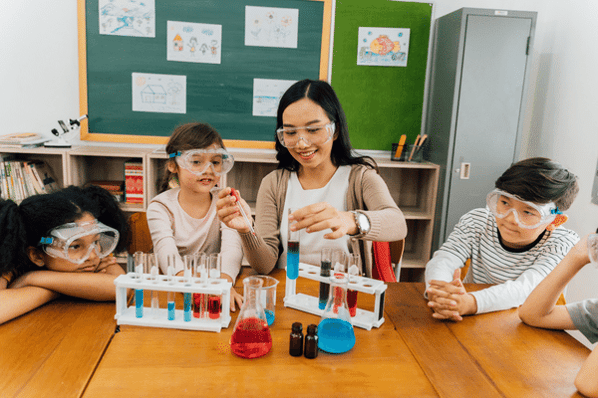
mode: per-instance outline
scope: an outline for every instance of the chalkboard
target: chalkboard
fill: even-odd
[[[398,142],[401,135],[407,134],[407,143],[413,143],[421,129],[431,24],[432,4],[426,3],[380,0],[344,0],[336,2],[333,59],[331,81],[346,114],[352,146],[358,149],[369,149],[390,150],[392,142]],[[359,27],[410,28],[409,49],[406,67],[372,66],[357,66]]]
[[[135,37],[100,34],[99,11],[98,0],[79,0],[80,100],[81,113],[90,115],[87,123],[82,123],[81,136],[82,140],[146,143],[165,143],[175,127],[180,124],[195,121],[210,123],[218,130],[228,146],[255,147],[273,147],[275,122],[274,116],[252,116],[254,79],[300,80],[306,78],[327,79],[331,0],[253,0],[249,3],[239,0],[155,0],[155,37]],[[167,25],[169,21],[221,25],[221,64],[167,61]],[[286,8],[298,10],[297,48],[245,46],[245,6]],[[186,76],[186,113],[138,112],[132,108],[132,73]]]

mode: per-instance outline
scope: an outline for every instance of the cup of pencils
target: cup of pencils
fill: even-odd
[[[426,141],[427,135],[420,136],[420,135],[417,136],[414,144],[406,144],[406,135],[402,135],[399,143],[393,143],[392,146],[391,156],[391,160],[397,161],[410,162],[423,162],[423,145]]]

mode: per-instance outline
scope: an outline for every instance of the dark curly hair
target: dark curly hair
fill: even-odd
[[[11,273],[19,275],[29,270],[33,266],[27,255],[27,248],[37,246],[43,236],[56,227],[80,219],[86,212],[91,214],[99,221],[119,231],[120,239],[114,252],[120,252],[124,250],[127,244],[127,220],[115,199],[107,190],[96,186],[82,188],[75,186],[71,186],[52,193],[35,195],[25,199],[18,205],[11,200],[0,200],[0,229],[2,237],[0,241],[0,275]]]
[[[568,210],[573,202],[578,193],[579,189],[577,181],[577,177],[566,169],[560,164],[547,158],[539,157],[525,159],[513,164],[495,181],[495,187],[517,196],[524,200],[540,204],[554,202],[560,211],[564,211]]]

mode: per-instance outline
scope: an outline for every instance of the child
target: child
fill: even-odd
[[[587,264],[591,262],[598,267],[598,233],[586,237],[577,243],[560,263],[531,293],[519,310],[519,315],[522,321],[530,325],[544,328],[557,329],[578,329],[593,343],[598,342],[598,299],[591,299],[563,306],[555,304],[561,293],[577,272]],[[593,350],[579,372],[575,380],[575,386],[582,394],[593,397],[598,395],[598,345]]]
[[[96,301],[115,300],[114,278],[125,272],[109,254],[114,250],[124,251],[127,224],[124,216],[111,194],[102,188],[91,186],[84,189],[72,186],[50,194],[30,196],[18,205],[10,200],[0,202],[0,228],[3,237],[0,243],[1,268],[0,273],[0,323],[6,322],[48,302],[62,294]]]
[[[545,158],[530,158],[514,164],[495,181],[495,189],[487,197],[487,208],[473,209],[462,217],[447,240],[427,264],[425,274],[427,296],[435,318],[459,321],[462,315],[474,314],[502,310],[519,306],[548,273],[556,266],[579,239],[577,234],[560,226],[567,218],[560,213],[570,207],[578,191],[576,177],[557,163]],[[471,264],[463,282],[497,284],[492,287],[467,294],[459,278],[460,271],[467,259],[471,259]]]
[[[161,185],[161,193],[150,201],[147,211],[147,217],[155,252],[162,272],[167,273],[167,259],[169,254],[175,254],[176,258],[175,273],[182,276],[184,267],[181,256],[201,252],[208,254],[222,253],[222,277],[233,283],[239,273],[243,256],[241,241],[237,233],[219,222],[216,212],[217,195],[211,193],[217,186],[221,177],[230,171],[234,162],[233,158],[226,150],[218,132],[209,125],[198,123],[189,123],[176,128],[167,143],[166,150],[169,157]],[[235,302],[241,307],[243,297],[232,287],[230,309],[235,312]],[[179,187],[168,189],[173,180],[177,179]]]
[[[390,194],[385,182],[378,174],[374,159],[355,155],[351,148],[345,115],[333,88],[325,81],[302,80],[290,87],[281,98],[278,109],[275,143],[279,168],[263,179],[257,195],[255,236],[238,212],[235,196],[230,195],[230,187],[221,191],[218,209],[220,219],[240,233],[249,263],[259,273],[270,273],[274,267],[285,268],[286,262],[287,232],[291,223],[291,230],[306,230],[301,234],[300,253],[302,262],[319,265],[321,247],[334,246],[346,252],[362,253],[364,264],[363,274],[372,277],[371,241],[395,241],[405,238],[407,231],[404,216]],[[287,217],[288,209],[296,209],[291,216]],[[246,212],[250,209],[240,200]]]

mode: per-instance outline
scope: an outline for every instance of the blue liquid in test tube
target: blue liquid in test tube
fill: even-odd
[[[170,301],[169,303],[168,301],[168,320],[172,321],[175,320],[175,303],[174,301]]]
[[[136,313],[136,317],[138,318],[142,318],[143,316],[143,308],[144,294],[144,290],[142,289],[135,289],[135,297]]]
[[[189,322],[191,321],[192,313],[192,294],[190,293],[184,293],[184,320],[185,322]]]
[[[288,241],[287,257],[287,261],[286,268],[287,278],[294,280],[298,278],[299,272],[299,245],[300,247],[299,241]]]

